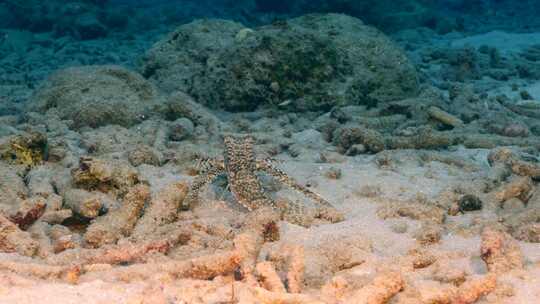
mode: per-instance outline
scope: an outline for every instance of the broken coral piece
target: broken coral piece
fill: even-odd
[[[79,266],[61,266],[49,265],[41,263],[31,262],[24,262],[18,261],[2,260],[0,263],[0,270],[8,271],[17,274],[47,280],[60,280],[72,283],[77,283],[81,270]]]
[[[154,196],[148,206],[145,210],[144,215],[140,218],[135,227],[132,236],[136,239],[142,239],[153,234],[157,228],[174,222],[177,218],[177,214],[180,207],[188,192],[188,187],[186,183],[182,182],[177,182],[167,186]]]
[[[97,159],[89,157],[81,157],[78,168],[73,169],[71,173],[74,185],[77,187],[92,191],[93,190],[99,190],[105,193],[111,192],[119,196],[124,196],[131,187],[139,183],[138,172],[125,161]]]
[[[111,211],[105,215],[95,219],[88,228],[84,236],[84,241],[86,245],[95,248],[100,247],[106,244],[115,244],[121,237],[126,237],[130,235],[138,219],[141,214],[145,204],[150,198],[150,190],[148,186],[140,184],[133,187],[125,196],[121,207]]]
[[[356,292],[342,303],[351,304],[383,304],[388,303],[388,301],[403,289],[405,285],[405,282],[400,272],[386,272],[376,276],[373,281]]]
[[[83,217],[91,219],[99,216],[100,212],[104,211],[108,209],[112,206],[116,204],[113,198],[108,197],[106,194],[96,191],[91,192],[83,189],[68,189],[64,194],[64,203],[65,207],[71,209],[73,213]]]
[[[163,110],[165,111],[167,116],[180,117],[184,117],[190,120],[197,125],[205,127],[210,134],[219,134],[225,127],[224,123],[208,109],[202,105],[196,102],[193,98],[182,92],[176,92],[168,99]]]
[[[102,270],[99,267],[95,273],[91,271],[91,268],[85,268],[88,272],[88,279],[96,278],[100,278],[106,281],[120,281],[124,282],[143,281],[156,276],[169,276],[173,278],[189,278],[203,280],[208,280],[220,275],[231,274],[236,270],[241,261],[241,256],[238,252],[233,250],[181,261],[169,260],[144,264],[136,264],[128,266]]]
[[[510,168],[513,173],[520,176],[527,176],[536,179],[540,178],[540,166],[534,161],[527,161],[527,154],[520,154],[519,152],[507,147],[493,149],[488,156],[488,161],[490,165],[494,167],[498,165],[502,165]]]
[[[429,107],[427,112],[430,117],[435,120],[445,125],[450,126],[455,128],[464,126],[464,122],[462,120],[455,116],[435,106],[430,106],[432,107]]]
[[[271,262],[265,261],[257,264],[256,267],[257,276],[260,282],[264,288],[270,291],[275,292],[279,292],[283,293],[287,291],[286,290],[284,285],[274,267]]]
[[[513,198],[517,198],[526,204],[533,192],[534,187],[532,181],[530,177],[518,177],[513,179],[508,183],[501,186],[499,190],[494,193],[495,198],[500,204],[508,200]]]
[[[41,196],[47,198],[55,193],[55,190],[52,184],[52,177],[54,173],[50,168],[45,165],[37,166],[31,169],[26,176],[25,179],[27,182],[28,189],[31,196]]]
[[[0,209],[5,207],[10,208],[15,205],[21,200],[28,197],[28,190],[24,180],[21,176],[23,172],[19,172],[17,166],[11,165],[4,162],[0,162]]]
[[[474,277],[468,280],[459,287],[451,302],[453,304],[471,304],[475,303],[482,297],[490,293],[495,289],[497,285],[497,281],[496,276],[492,274],[487,275]]]
[[[68,227],[61,225],[56,224],[49,228],[48,234],[52,243],[53,250],[55,254],[62,252],[68,249],[72,249],[77,248],[81,246],[81,236],[77,233],[72,232]]]
[[[67,250],[48,258],[46,263],[53,265],[67,265],[74,264],[78,265],[101,264],[115,264],[139,262],[144,261],[146,256],[152,253],[166,253],[170,248],[176,244],[167,240],[162,240],[158,241],[150,241],[139,244],[133,243],[129,243],[118,245],[106,245],[101,248],[95,249],[80,248],[72,250]]]
[[[287,288],[290,293],[301,293],[304,287],[305,258],[304,249],[302,246],[292,246],[289,253],[288,270],[286,276]]]
[[[489,272],[497,274],[505,273],[514,269],[523,269],[523,258],[521,250],[518,243],[510,236],[506,233],[491,227],[487,227],[482,231],[481,254],[482,259],[486,264]]]
[[[0,214],[0,252],[16,252],[22,255],[27,256],[32,256],[36,254],[39,246],[37,242],[31,238],[30,233],[21,230],[16,224],[12,222],[4,216]]]
[[[41,258],[46,258],[54,254],[53,243],[52,245],[51,239],[48,234],[49,229],[50,231],[50,226],[47,222],[39,221],[29,227],[27,231],[31,236],[33,240],[35,240],[38,244],[38,248],[35,256]]]
[[[51,224],[60,224],[65,220],[73,216],[72,210],[68,209],[62,209],[64,204],[63,197],[57,194],[50,194],[46,199],[46,203],[47,205],[44,213],[40,219],[42,221]]]
[[[35,197],[21,201],[20,205],[14,212],[9,215],[9,219],[14,223],[18,225],[20,229],[25,230],[29,227],[41,217],[45,212],[47,206],[46,202],[43,198],[39,197]]]

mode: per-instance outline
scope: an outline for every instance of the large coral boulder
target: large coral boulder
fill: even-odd
[[[287,104],[298,110],[326,110],[338,104],[374,104],[407,97],[415,95],[418,88],[417,75],[415,69],[402,50],[378,30],[366,25],[356,18],[335,14],[323,15],[308,15],[251,30],[231,21],[211,20],[201,20],[182,26],[154,46],[145,56],[141,69],[144,76],[154,81],[159,87],[168,92],[183,91],[193,96],[199,102],[213,108],[221,108],[232,111],[252,110],[262,105]]]
[[[113,124],[129,127],[139,122],[146,117],[158,98],[157,92],[153,86],[138,74],[121,67],[120,66],[88,66],[68,68],[57,72],[50,77],[34,95],[29,104],[30,110],[44,111],[55,110],[63,120],[71,120],[74,128],[89,127],[98,127]]]
[[[215,65],[210,60],[215,61],[222,50],[231,49],[235,43],[235,37],[244,27],[240,24],[231,21],[221,20],[210,20],[202,19],[182,26],[152,47],[144,57],[141,69],[144,76],[153,80],[166,92],[171,93],[180,90],[188,93],[194,87],[203,86],[194,84],[193,81],[204,82],[205,72]]]

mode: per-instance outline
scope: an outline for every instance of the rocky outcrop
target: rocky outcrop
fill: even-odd
[[[57,111],[60,118],[66,120],[72,120],[74,128],[89,127],[98,127],[113,124],[124,126],[132,126],[145,118],[157,97],[154,87],[138,74],[118,66],[86,66],[63,69],[55,73],[37,90],[29,104],[30,110],[41,112],[52,110]]]
[[[418,87],[416,71],[403,52],[392,41],[379,31],[366,25],[358,19],[342,15],[330,14],[326,15],[309,15],[254,29],[248,29],[238,23],[219,20],[201,20],[182,26],[154,46],[145,56],[141,68],[142,74],[153,81],[162,89],[168,92],[183,91],[194,97],[198,102],[213,108],[221,108],[231,111],[252,110],[261,106],[285,106],[297,110],[328,110],[336,105],[351,104],[362,104],[371,105],[392,100],[405,98],[416,94]]]

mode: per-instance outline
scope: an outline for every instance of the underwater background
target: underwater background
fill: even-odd
[[[433,304],[540,303],[540,0],[47,0],[0,0],[0,303],[308,303]]]
[[[477,40],[471,44],[475,48],[494,46],[509,48],[505,41],[512,45],[534,45],[538,42],[536,36],[504,36],[497,31],[508,33],[533,33],[540,25],[538,2],[533,0],[519,1],[502,0],[496,1],[359,1],[256,1],[252,0],[230,1],[191,1],[187,0],[155,1],[140,0],[136,1],[111,0],[107,1],[69,1],[5,0],[0,3],[0,24],[1,34],[0,47],[2,98],[0,108],[5,113],[12,113],[28,96],[28,91],[21,87],[34,87],[54,70],[67,66],[106,64],[119,64],[133,68],[140,66],[138,62],[150,47],[178,26],[202,18],[217,18],[235,21],[247,27],[255,27],[311,13],[342,13],[358,18],[388,35],[399,44],[418,65],[444,61],[448,58],[427,58],[428,49],[418,53],[419,48],[435,48],[443,44],[461,43],[466,46],[465,36],[484,33],[493,33],[482,40]],[[469,57],[472,72],[477,79],[482,72],[474,70],[480,63]],[[534,67],[525,67],[521,74],[539,75]],[[503,71],[498,70],[495,78],[507,78]],[[532,55],[523,55],[535,64],[536,56]],[[482,55],[472,53],[455,56],[473,57]],[[497,54],[505,50],[497,49]]]

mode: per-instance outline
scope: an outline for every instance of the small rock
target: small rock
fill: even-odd
[[[171,123],[170,127],[170,131],[169,138],[174,141],[181,141],[190,137],[193,133],[195,128],[194,125],[192,121],[186,118],[180,118]]]
[[[239,30],[235,37],[235,39],[237,42],[241,42],[245,40],[250,34],[254,33],[253,29],[245,28],[240,30]]]
[[[502,203],[502,209],[508,210],[519,211],[525,208],[525,203],[519,199],[517,198],[510,198]]]
[[[351,156],[353,156],[363,154],[367,152],[367,151],[366,147],[362,144],[356,144],[352,146],[347,150],[346,155]]]
[[[434,265],[433,278],[435,280],[444,283],[451,283],[457,286],[461,285],[466,279],[467,273],[458,262],[449,260],[444,260]]]
[[[322,134],[318,131],[313,129],[307,129],[297,133],[292,134],[291,137],[295,144],[305,148],[322,150],[327,144],[324,139]]]
[[[298,157],[302,152],[302,149],[296,145],[294,145],[290,147],[289,148],[287,151],[290,156],[294,158]]]
[[[154,149],[150,147],[145,145],[141,145],[132,150],[128,152],[128,159],[131,164],[132,165],[137,167],[143,164],[158,166],[160,163],[160,159],[157,153]]]
[[[540,243],[540,223],[529,223],[519,227],[513,234],[514,237],[519,240],[527,242],[536,243]]]
[[[426,222],[415,232],[414,236],[419,243],[423,245],[427,245],[434,244],[439,242],[441,238],[442,230],[441,226],[435,223],[431,222]]]
[[[400,222],[393,223],[390,227],[390,229],[394,232],[399,234],[406,233],[408,229],[408,225],[407,223],[403,221],[398,221]]]
[[[437,261],[437,257],[432,254],[429,251],[420,249],[412,249],[409,253],[409,254],[412,258],[412,265],[414,269],[422,269],[430,266]]]
[[[340,154],[336,152],[330,151],[322,151],[324,152],[320,152],[318,162],[325,163],[341,163],[345,162],[345,157]]]
[[[513,123],[504,127],[503,132],[502,130],[502,135],[510,137],[528,137],[529,135],[529,129],[525,126],[521,124],[517,123]]]
[[[540,136],[540,124],[534,124],[536,125],[532,125],[530,129],[531,133],[536,136]]]
[[[383,135],[379,132],[375,130],[362,127],[343,127],[333,131],[333,144],[337,147],[339,152],[343,153],[347,153],[350,148],[355,145],[361,144],[365,147],[367,152],[374,153],[382,152],[385,148],[385,144]]]
[[[341,178],[342,174],[342,173],[341,169],[333,167],[332,167],[326,171],[324,175],[328,178],[331,179],[336,179],[336,180]]]
[[[434,106],[431,106],[428,110],[428,115],[433,119],[445,125],[453,127],[460,127],[464,125],[463,121],[457,117],[447,112],[446,112],[439,108]]]
[[[343,110],[343,108],[337,107],[335,107],[335,108],[331,110],[330,115],[331,118],[335,119],[340,123],[344,123],[351,119],[351,115]]]
[[[522,100],[532,100],[534,99],[528,91],[524,90],[520,91],[520,96]]]
[[[459,211],[461,212],[465,212],[481,210],[482,208],[482,202],[477,196],[468,194],[469,195],[464,195],[459,201]]]
[[[55,146],[57,147],[51,147],[48,152],[48,161],[51,162],[59,162],[67,156],[68,151],[65,147],[59,146]]]

